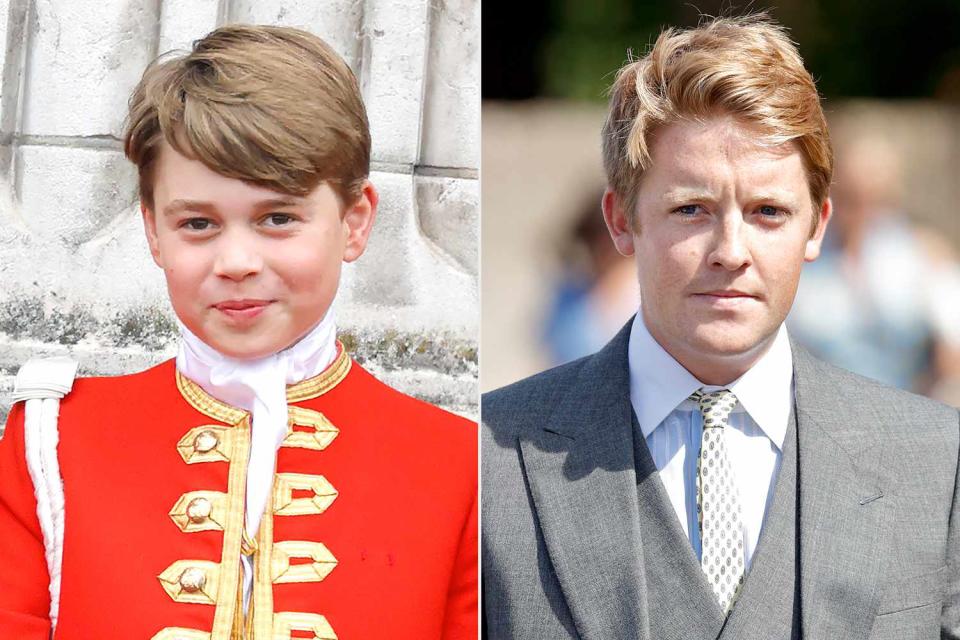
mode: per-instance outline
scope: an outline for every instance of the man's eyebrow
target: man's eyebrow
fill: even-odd
[[[791,206],[799,206],[799,199],[797,194],[790,190],[772,189],[766,189],[764,190],[758,190],[752,193],[750,200],[755,202],[766,201],[770,201],[777,202]]]
[[[690,200],[710,199],[711,195],[709,189],[693,187],[676,187],[668,190],[662,194],[661,199],[667,202],[680,202]]]
[[[710,199],[712,195],[709,189],[705,189],[693,187],[677,187],[664,192],[661,196],[662,201],[673,203]],[[769,189],[759,189],[749,194],[748,200],[752,202],[765,201],[773,201],[795,206],[798,204],[798,196],[791,190],[771,188]]]

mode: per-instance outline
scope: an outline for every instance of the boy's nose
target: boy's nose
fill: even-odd
[[[263,266],[263,260],[259,252],[250,244],[238,239],[225,240],[217,252],[214,264],[214,272],[216,276],[234,280],[240,280],[259,273]]]

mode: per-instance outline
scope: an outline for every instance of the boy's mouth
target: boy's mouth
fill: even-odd
[[[266,307],[272,303],[272,300],[249,299],[237,299],[235,300],[228,300],[217,303],[212,306],[229,318],[236,320],[247,320],[252,319],[259,315]]]

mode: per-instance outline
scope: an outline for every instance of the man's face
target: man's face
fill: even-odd
[[[342,262],[354,260],[363,253],[375,213],[377,194],[368,182],[358,202],[344,209],[336,193],[324,182],[305,197],[294,196],[220,175],[196,160],[188,159],[165,143],[154,166],[154,208],[143,208],[146,232],[154,260],[164,271],[173,308],[185,326],[207,344],[226,356],[249,360],[275,353],[295,343],[320,321],[329,308],[337,290]]]
[[[651,149],[651,165],[640,182],[635,213],[635,234],[626,227],[626,214],[611,191],[604,196],[604,215],[619,251],[636,256],[644,321],[653,336],[668,352],[703,382],[723,385],[742,375],[766,351],[793,303],[803,262],[816,259],[830,211],[829,201],[822,207],[820,220],[811,236],[812,217],[817,213],[810,196],[801,154],[792,143],[778,148],[758,145],[759,132],[728,117],[720,117],[701,122],[679,122],[664,127],[656,134]]]

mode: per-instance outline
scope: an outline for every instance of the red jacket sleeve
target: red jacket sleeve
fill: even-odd
[[[20,640],[48,640],[50,633],[49,608],[49,578],[44,553],[44,543],[37,515],[34,487],[27,468],[24,443],[24,405],[20,403],[13,406],[0,443],[0,638],[16,638]]]
[[[478,516],[475,491],[473,499],[462,533],[449,589],[444,620],[442,640],[476,640],[478,636]]]

